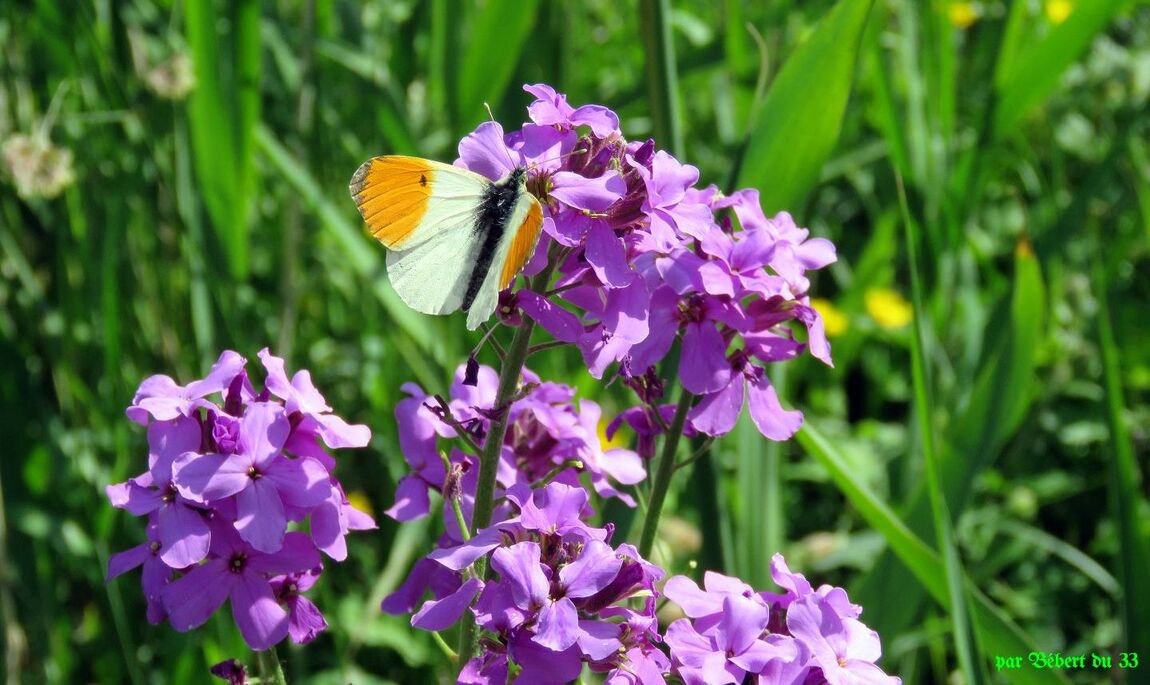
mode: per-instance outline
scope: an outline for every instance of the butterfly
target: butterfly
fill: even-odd
[[[391,285],[406,304],[419,312],[439,315],[461,310],[467,311],[467,329],[474,330],[494,313],[500,292],[508,287],[535,251],[543,221],[542,206],[526,189],[527,169],[519,166],[497,182],[459,167],[420,158],[405,156],[382,156],[370,159],[355,171],[348,188],[371,234],[388,248],[387,270]]]

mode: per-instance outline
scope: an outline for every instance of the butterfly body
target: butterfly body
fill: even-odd
[[[508,287],[535,250],[542,224],[542,207],[526,188],[527,169],[517,168],[496,182],[473,172],[431,160],[401,156],[383,156],[364,162],[353,176],[348,187],[372,235],[388,248],[387,267],[390,282],[403,301],[417,311],[430,314],[445,314],[458,310],[468,311],[467,328],[474,330],[494,312],[500,291]]]

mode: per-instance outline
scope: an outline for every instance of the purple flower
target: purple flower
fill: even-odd
[[[748,674],[756,674],[760,683],[803,685],[808,682],[826,682],[836,685],[864,683],[896,684],[901,681],[885,674],[874,662],[882,655],[878,635],[856,620],[862,609],[850,603],[843,589],[826,585],[814,590],[803,575],[791,572],[780,554],[772,558],[772,576],[785,593],[756,592],[742,580],[707,571],[702,589],[686,576],[671,577],[664,586],[665,597],[679,605],[688,618],[676,620],[668,629],[666,638],[676,674],[686,683],[741,683]]]
[[[299,414],[298,420],[304,424],[295,428],[296,433],[316,432],[330,448],[355,448],[367,446],[371,432],[365,425],[352,425],[332,413],[323,396],[313,385],[309,370],[300,370],[289,380],[284,369],[284,361],[263,348],[257,355],[267,371],[266,387],[270,393],[285,401],[284,409],[290,419]]]
[[[331,487],[328,472],[320,462],[311,458],[290,459],[281,452],[292,427],[281,405],[264,402],[252,402],[239,423],[239,436],[235,452],[201,455],[186,452],[174,465],[176,486],[184,497],[202,503],[214,502],[235,495],[238,515],[235,526],[241,537],[261,552],[276,552],[283,542],[287,521],[285,505],[313,509],[329,497]]]
[[[181,455],[200,448],[202,430],[199,420],[178,414],[173,420],[155,421],[148,426],[149,459],[150,470],[131,480],[119,484],[106,486],[106,494],[114,507],[126,509],[136,516],[155,514],[157,538],[159,542],[158,555],[169,567],[178,569],[198,563],[207,555],[210,538],[210,532],[200,505],[179,494],[172,480],[173,462]]]
[[[668,662],[652,647],[650,633],[654,628],[654,587],[664,572],[641,558],[631,545],[610,546],[612,530],[590,527],[584,519],[591,514],[586,490],[554,481],[538,490],[516,485],[506,495],[519,514],[478,532],[466,543],[433,551],[427,558],[456,573],[488,553],[495,577],[486,582],[456,574],[457,583],[434,592],[435,598],[425,602],[411,621],[415,627],[439,631],[452,625],[470,610],[478,625],[493,636],[485,652],[466,665],[460,676],[461,682],[486,682],[505,675],[508,658],[523,670],[519,677],[527,682],[565,682],[577,676],[582,661],[609,675],[610,682],[660,682],[651,675],[665,672]],[[427,575],[426,560],[418,565],[402,592],[409,598],[401,603],[411,606],[410,589],[419,586],[414,577]],[[641,610],[630,609],[626,601],[638,597],[648,597]],[[642,671],[644,680],[629,680],[630,675]]]
[[[566,96],[557,92],[551,87],[545,84],[525,85],[522,89],[538,98],[528,109],[531,119],[537,124],[545,126],[554,126],[563,130],[571,130],[580,126],[589,126],[597,137],[606,139],[619,134],[619,121],[617,115],[605,107],[598,105],[585,105],[574,109],[567,103]]]
[[[247,643],[261,650],[289,635],[297,642],[309,641],[327,626],[317,607],[302,595],[321,573],[317,549],[339,561],[347,556],[346,533],[375,527],[371,517],[353,508],[332,473],[336,463],[324,448],[366,444],[371,434],[365,426],[352,426],[332,414],[305,370],[289,379],[280,360],[264,350],[259,354],[268,370],[267,389],[256,393],[244,369],[244,358],[232,351],[223,352],[207,378],[180,386],[167,376],[154,376],[143,382],[128,411],[129,418],[147,426],[149,450],[147,471],[125,482],[105,487],[112,505],[148,517],[148,543],[111,556],[108,580],[141,565],[149,621],[157,623],[167,617],[179,631],[202,624],[225,600],[231,600],[233,614]],[[301,522],[311,533],[287,532],[288,522]],[[205,398],[222,392],[222,406]]]
[[[881,647],[878,635],[856,619],[840,617],[830,604],[816,595],[809,595],[791,604],[787,611],[787,627],[796,640],[802,641],[812,652],[812,660],[822,671],[823,676],[830,685],[855,685],[859,683],[892,684],[902,682],[897,678],[888,676],[874,663],[881,655]]]
[[[809,305],[807,274],[836,260],[834,245],[798,227],[788,213],[765,217],[755,190],[740,190],[726,197],[713,186],[699,188],[699,170],[656,148],[652,141],[626,141],[619,132],[617,115],[601,105],[574,106],[548,85],[524,86],[537,99],[527,107],[531,122],[507,133],[498,123],[486,122],[460,142],[457,164],[492,178],[502,177],[517,165],[528,168],[528,186],[545,207],[544,230],[555,244],[542,241],[528,271],[537,273],[551,254],[557,276],[551,291],[505,293],[501,300],[502,321],[516,326],[528,315],[559,340],[578,346],[591,376],[601,379],[614,364],[624,377],[643,377],[681,341],[678,375],[687,391],[701,398],[692,418],[694,429],[715,436],[730,430],[748,393],[754,420],[764,436],[778,440],[789,438],[801,423],[801,413],[783,410],[761,366],[787,360],[805,351],[828,364],[832,361],[821,318]],[[414,482],[407,482],[399,516],[426,509]],[[796,341],[791,321],[806,329],[806,342]]]
[[[175,419],[179,416],[190,416],[197,407],[212,408],[211,403],[204,401],[204,397],[225,390],[246,364],[246,360],[235,352],[229,350],[222,353],[206,378],[181,386],[168,376],[164,375],[151,376],[140,384],[130,407],[126,411],[128,418],[142,425],[146,424],[149,415],[154,419],[163,421]]]
[[[297,572],[271,578],[270,583],[277,602],[285,607],[289,616],[289,635],[292,641],[298,644],[303,644],[311,641],[321,632],[327,628],[327,622],[316,605],[302,595],[314,585],[320,574],[318,567],[305,572]]]
[[[279,551],[272,554],[263,553],[246,543],[227,525],[216,525],[213,530],[212,547],[209,559],[166,587],[161,595],[171,623],[178,631],[187,631],[202,625],[223,602],[230,600],[233,616],[246,642],[255,650],[265,650],[282,640],[289,633],[290,615],[277,601],[269,576],[305,572],[319,565],[321,559],[307,535],[295,532],[287,534]]]
[[[143,566],[142,584],[147,604],[147,618],[150,624],[157,624],[163,621],[166,616],[161,597],[161,593],[173,575],[173,569],[162,560],[159,553],[161,546],[156,525],[152,524],[147,527],[148,541],[131,549],[112,555],[109,560],[106,580],[110,581],[128,571]]]
[[[758,673],[765,665],[769,656],[768,645],[761,638],[768,622],[768,609],[760,603],[738,595],[728,595],[723,598],[718,619],[703,633],[698,632],[695,625],[687,619],[679,619],[668,627],[666,640],[678,665],[677,672],[688,685],[704,685],[708,683],[742,683],[747,673]]]
[[[546,477],[557,482],[578,485],[580,473],[588,473],[597,492],[604,497],[617,497],[633,507],[633,499],[615,486],[636,484],[647,476],[642,461],[634,451],[622,448],[604,449],[597,428],[603,414],[598,404],[585,400],[576,403],[572,387],[543,381],[525,369],[526,391],[507,408],[509,425],[504,441],[498,474],[498,498],[515,486],[534,483]],[[413,473],[403,477],[397,487],[394,505],[385,512],[394,519],[404,521],[426,516],[431,509],[430,491],[441,491],[447,475],[439,450],[442,438],[460,438],[456,426],[462,427],[472,442],[483,444],[493,416],[498,379],[494,369],[480,365],[476,386],[464,385],[465,364],[458,368],[445,406],[411,382],[402,387],[410,396],[400,401],[396,409],[400,446]],[[459,497],[465,519],[470,517],[478,474],[478,462],[469,445],[458,443],[448,454],[449,462],[461,475]],[[444,517],[449,536],[456,541],[462,540],[453,514]]]
[[[247,674],[245,666],[234,659],[229,659],[212,666],[208,671],[214,676],[226,681],[231,685],[246,685],[247,681]]]
[[[726,434],[733,428],[741,412],[745,397],[749,398],[751,417],[761,434],[773,440],[787,440],[798,430],[802,423],[802,412],[784,410],[763,368],[750,363],[747,353],[737,350],[728,360],[730,367],[729,382],[714,393],[704,396],[688,415],[693,427],[700,432],[715,436]]]

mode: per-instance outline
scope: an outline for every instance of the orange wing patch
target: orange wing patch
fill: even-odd
[[[532,203],[527,215],[517,231],[510,246],[501,274],[499,290],[503,290],[508,287],[517,274],[521,271],[534,252],[541,230],[543,219],[541,206],[537,201]]]
[[[358,208],[372,235],[390,249],[401,247],[403,243],[415,230],[425,214],[434,181],[434,168],[423,159],[401,156],[385,156],[372,158],[359,167],[353,176],[349,188]]]

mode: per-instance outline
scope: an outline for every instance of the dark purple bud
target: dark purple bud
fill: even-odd
[[[246,371],[240,371],[233,379],[229,385],[225,395],[224,412],[235,417],[239,417],[243,414],[242,391],[247,379]]]
[[[246,685],[247,681],[246,674],[246,669],[243,664],[233,659],[230,659],[216,664],[210,667],[210,673],[218,678],[226,681],[231,685]]]
[[[523,316],[518,304],[518,298],[516,292],[512,291],[505,291],[499,294],[498,305],[496,311],[501,322],[506,325],[512,327],[518,327],[522,325],[523,321]]]
[[[474,387],[477,385],[479,369],[479,363],[473,354],[468,357],[463,383],[466,386]]]

